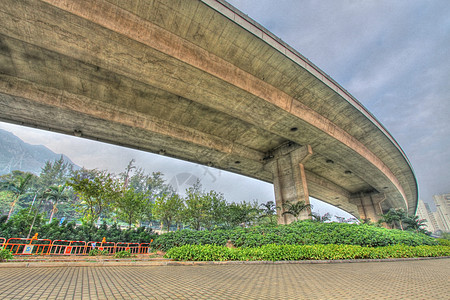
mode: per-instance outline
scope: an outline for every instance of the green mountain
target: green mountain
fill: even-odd
[[[32,145],[25,142],[10,132],[0,129],[0,175],[7,174],[14,170],[18,170],[26,172],[30,172],[35,174],[39,174],[46,161],[53,161],[59,159],[63,155],[64,160],[74,165],[74,169],[79,169],[66,155],[55,153],[43,145]]]

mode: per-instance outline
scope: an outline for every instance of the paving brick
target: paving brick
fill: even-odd
[[[450,291],[450,259],[442,259],[322,264],[222,264],[151,266],[114,266],[56,266],[26,267],[0,268],[0,299],[312,299],[449,299]]]

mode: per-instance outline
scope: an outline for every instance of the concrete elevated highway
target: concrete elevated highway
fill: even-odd
[[[409,161],[393,137],[360,103],[328,76],[301,55],[258,24],[225,2],[216,0],[3,0],[0,9],[0,119],[4,121],[97,140],[178,158],[241,174],[273,183],[278,207],[287,201],[309,201],[309,195],[338,207],[358,217],[375,221],[380,213],[390,208],[401,208],[415,213],[418,197],[417,183]],[[291,222],[279,213],[279,223]]]

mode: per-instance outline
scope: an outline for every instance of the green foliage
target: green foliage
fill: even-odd
[[[227,215],[226,213],[228,224],[227,228],[232,228],[238,226],[250,226],[259,218],[259,214],[261,211],[258,206],[258,204],[255,200],[254,203],[250,202],[243,201],[239,203],[232,203],[227,205],[226,209]]]
[[[123,195],[118,197],[113,205],[117,209],[116,213],[119,220],[126,221],[131,229],[131,225],[139,220],[142,215],[142,212],[144,208],[145,200],[144,202],[145,195],[137,192],[133,188],[128,188],[123,194]]]
[[[426,234],[431,234],[425,229],[427,220],[423,219],[419,219],[418,215],[413,215],[409,216],[405,210],[401,209],[395,209],[391,208],[387,213],[381,215],[378,224],[386,223],[392,228],[398,228],[402,230],[407,230],[419,232]]]
[[[275,225],[276,225],[277,221],[276,206],[274,202],[272,201],[268,201],[265,203],[260,204],[260,213],[259,217],[260,219],[263,218],[268,220],[268,224]]]
[[[283,207],[282,207],[284,211],[283,211],[282,215],[291,215],[293,216],[295,221],[298,221],[303,211],[307,211],[307,215],[311,214],[310,213],[311,205],[309,204],[305,204],[305,201],[300,201],[293,203],[289,202],[284,203]]]
[[[12,175],[6,175],[1,177],[0,186],[0,190],[4,191],[8,191],[11,195],[11,199],[10,208],[7,220],[11,217],[15,207],[17,203],[24,195],[28,193],[31,186],[32,182],[35,178],[34,174],[16,171],[10,174]]]
[[[102,250],[96,249],[92,249],[89,253],[88,255],[91,256],[102,256],[107,255],[109,254],[108,250]]]
[[[228,230],[199,231],[183,230],[169,233],[158,236],[153,243],[153,247],[165,251],[173,247],[189,244],[196,244],[203,245],[208,244],[225,245],[228,239],[237,247],[257,247],[270,244],[285,245],[339,244],[346,245],[357,245],[371,247],[387,246],[391,245],[402,244],[411,246],[426,245],[435,245],[438,243],[434,239],[423,234],[407,231],[385,229],[363,224],[331,223],[321,223],[305,220],[288,225],[270,226],[256,226],[249,228],[236,228]]]
[[[7,261],[5,260],[13,259],[13,255],[11,251],[3,248],[4,247],[0,247],[0,262]]]
[[[330,213],[327,213],[321,216],[321,215],[316,213],[312,213],[309,215],[313,218],[311,220],[314,222],[327,222],[331,220],[331,216]]]
[[[337,245],[333,244],[325,245],[280,245],[270,244],[264,246],[248,248],[228,248],[224,246],[210,245],[186,245],[179,247],[172,248],[166,253],[165,257],[177,260],[202,261],[227,261],[231,260],[248,261],[277,261],[300,260],[332,260],[355,259],[376,259],[397,258],[428,257],[450,256],[450,247],[444,246],[416,246],[396,245],[381,247],[365,247],[354,245]]]
[[[62,186],[66,184],[67,179],[73,176],[73,165],[68,162],[65,162],[62,155],[58,160],[51,161],[47,161],[41,171],[38,182],[39,188],[43,190],[47,189],[50,186]]]
[[[136,256],[134,255],[132,255],[130,251],[126,250],[122,251],[120,251],[114,254],[114,257],[117,258],[131,258]]]
[[[22,209],[17,213],[11,217],[8,221],[4,223],[0,223],[0,236],[5,238],[16,237],[26,237],[28,234],[35,215],[35,210]],[[37,214],[34,226],[31,235],[33,235],[39,231],[39,227],[45,223],[44,214]]]
[[[113,175],[104,171],[102,172],[92,170],[88,172],[85,170],[80,170],[67,184],[72,187],[75,192],[80,198],[81,202],[79,205],[79,211],[83,213],[85,223],[91,225],[102,215],[106,215],[110,212],[112,205],[118,198],[121,194],[121,184],[115,179]]]
[[[450,241],[449,239],[439,238],[437,239],[436,239],[439,245],[446,246],[450,246]]]
[[[163,195],[169,195],[174,193],[173,189],[170,185],[165,183],[163,174],[159,172],[154,172],[148,176],[141,168],[136,169],[134,173],[130,175],[130,170],[136,168],[133,166],[134,160],[132,160],[128,166],[125,172],[120,174],[124,180],[125,184],[128,189],[132,189],[136,193],[138,193],[144,196],[142,204],[141,202],[140,210],[139,221],[153,221],[154,217],[152,211],[155,200]]]
[[[182,198],[180,198],[178,194],[173,193],[169,195],[163,194],[157,197],[153,206],[152,213],[155,218],[161,220],[161,224],[166,224],[168,232],[170,230],[170,226],[173,221],[181,221],[182,212],[184,208],[184,204]]]
[[[177,260],[198,261],[220,261],[237,260],[241,260],[240,249],[234,248],[228,248],[223,246],[211,245],[184,245],[184,246],[172,248],[165,255],[165,257]]]
[[[424,223],[428,222],[424,219],[419,219],[419,216],[415,215],[413,216],[407,216],[403,221],[406,226],[406,229],[409,230],[413,230],[417,232],[421,232],[426,234],[428,233],[426,229],[425,231],[425,227],[428,226]]]
[[[104,224],[98,228],[90,225],[86,225],[76,226],[75,222],[69,222],[65,221],[60,224],[59,220],[55,219],[50,223],[46,223],[43,214],[38,214],[31,235],[32,237],[35,233],[39,233],[39,238],[44,239],[56,240],[93,241],[101,241],[104,237],[111,242],[120,242],[124,241],[136,243],[148,243],[157,236],[150,228],[144,227],[140,227],[136,229],[131,229],[121,230],[119,226],[115,224],[108,226]],[[0,236],[7,239],[13,237],[27,237],[32,220],[34,216],[33,210],[29,215],[28,210],[22,210],[5,223],[0,221]]]
[[[211,203],[207,197],[205,197],[205,193],[201,190],[201,186],[198,181],[193,187],[189,188],[186,192],[185,204],[186,206],[184,212],[187,222],[192,228],[196,230],[200,230],[201,226],[204,225],[211,207]]]
[[[47,201],[52,201],[52,208],[49,222],[51,223],[54,215],[57,211],[57,206],[58,202],[61,202],[66,200],[70,197],[69,196],[66,190],[66,185],[64,184],[65,185],[51,186],[44,192],[44,197],[45,197]]]

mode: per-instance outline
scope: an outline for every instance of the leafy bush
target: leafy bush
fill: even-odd
[[[450,240],[446,239],[438,238],[440,239],[437,239],[438,244],[441,245],[446,246],[450,246]]]
[[[43,218],[43,214],[38,214],[33,227],[32,235],[38,232],[40,238],[54,240],[58,239],[65,240],[88,241],[100,241],[105,237],[107,241],[114,242],[126,241],[136,243],[148,243],[157,236],[151,228],[141,227],[134,229],[129,229],[121,230],[117,223],[109,226],[104,222],[99,228],[87,225],[76,226],[75,222],[63,222],[60,224],[59,220],[55,219],[49,224],[45,224],[46,220]],[[27,210],[21,210],[6,223],[0,223],[0,236],[5,238],[20,237],[27,237],[34,215]]]
[[[13,255],[11,251],[3,248],[4,247],[0,247],[0,262],[7,261],[5,260],[13,259]]]
[[[29,232],[32,223],[35,215],[35,211],[33,209],[31,212],[27,209],[23,209],[19,211],[8,220],[8,222],[0,223],[0,236],[5,238],[16,237],[26,237]],[[35,234],[40,226],[45,223],[45,220],[42,213],[36,215],[36,217],[31,235],[31,236]]]
[[[96,249],[92,249],[89,253],[88,255],[91,256],[100,256],[107,255],[109,254],[108,250],[102,250]]]
[[[183,230],[169,233],[158,236],[152,245],[154,248],[166,251],[170,248],[185,245],[205,245],[209,244],[224,245],[229,239],[236,247],[257,247],[270,244],[285,245],[302,245],[325,244],[356,245],[372,247],[386,246],[399,244],[403,244],[411,246],[426,245],[437,245],[436,240],[423,234],[407,231],[395,230],[380,228],[364,224],[324,223],[313,222],[308,220],[294,223],[289,225],[269,226],[257,226],[249,228],[237,228],[229,230],[199,231]]]
[[[210,245],[187,245],[172,248],[166,253],[166,257],[178,260],[201,261],[227,261],[231,260],[250,261],[277,261],[300,260],[330,260],[353,259],[372,259],[395,258],[428,257],[450,256],[450,247],[444,246],[416,246],[396,245],[381,247],[365,247],[354,245],[337,245],[333,244],[325,245],[279,245],[271,244],[259,247],[243,248],[228,248],[224,246]]]
[[[123,250],[125,251],[120,251],[114,254],[114,257],[117,258],[128,258],[135,257],[135,255],[132,255],[130,251],[128,250]]]

